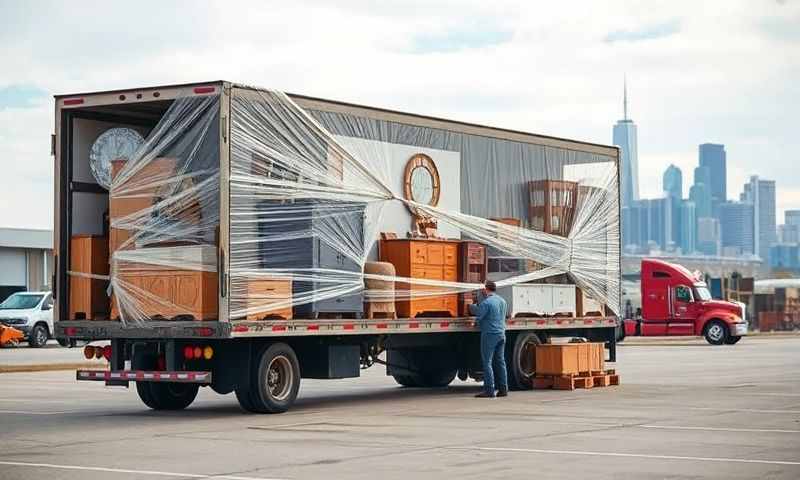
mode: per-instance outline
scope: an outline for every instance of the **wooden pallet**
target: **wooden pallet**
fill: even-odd
[[[602,387],[619,385],[619,376],[612,370],[593,371],[567,375],[536,375],[533,379],[533,389],[544,389],[551,388],[557,390],[573,390],[577,388],[587,389],[597,387]]]

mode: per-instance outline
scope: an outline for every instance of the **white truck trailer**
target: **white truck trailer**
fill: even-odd
[[[381,362],[401,386],[442,387],[456,379],[481,378],[478,328],[467,307],[487,278],[509,293],[532,283],[574,285],[575,300],[566,312],[538,308],[523,291],[507,324],[507,355],[511,388],[528,389],[535,366],[529,347],[561,335],[605,342],[613,361],[619,300],[618,148],[267,90],[221,81],[212,82],[61,95],[55,97],[55,233],[54,312],[56,336],[64,340],[111,340],[108,349],[88,347],[85,354],[106,355],[110,369],[77,371],[77,378],[127,386],[133,380],[144,403],[154,409],[185,409],[203,385],[221,394],[235,392],[242,407],[251,412],[284,412],[295,402],[301,378],[356,378],[362,369]]]

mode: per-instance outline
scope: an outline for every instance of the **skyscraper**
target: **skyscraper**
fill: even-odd
[[[689,198],[695,203],[697,218],[712,217],[712,199],[710,187],[710,172],[708,167],[697,166],[694,171],[694,182],[689,193]]]
[[[682,171],[676,166],[672,164],[668,166],[663,175],[662,187],[665,195],[680,199],[682,198]]]
[[[679,214],[680,222],[680,232],[679,245],[683,254],[692,254],[696,249],[696,230],[697,226],[696,209],[694,202],[690,200],[683,200],[680,204]]]
[[[707,167],[709,171],[709,183],[712,199],[712,213],[717,217],[719,205],[727,200],[726,165],[726,153],[723,145],[719,144],[706,143],[699,146],[699,165],[702,167]]]
[[[754,242],[754,252],[761,257],[765,265],[769,260],[769,248],[777,242],[776,233],[776,204],[775,181],[761,179],[757,176],[751,176],[750,181],[744,185],[743,191],[740,197],[741,200],[752,204],[754,213],[752,226]]]
[[[625,81],[623,98],[624,109],[624,118],[616,123],[613,128],[613,144],[621,148],[621,153],[621,177],[620,182],[621,204],[623,207],[632,206],[634,201],[639,200],[638,175],[637,130],[632,120],[628,119],[627,108],[627,86]]]
[[[779,241],[783,243],[800,243],[800,210],[786,210],[784,213],[784,224],[779,227],[780,234]]]
[[[739,202],[729,201],[719,205],[721,246],[723,250],[723,255],[747,255],[755,253],[754,246],[755,248],[753,227],[754,223],[754,211],[753,204],[748,202]]]

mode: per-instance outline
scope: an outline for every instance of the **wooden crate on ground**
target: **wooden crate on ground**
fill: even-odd
[[[605,364],[604,343],[569,343],[567,344],[549,344],[537,345],[535,349],[535,357],[536,373],[544,375],[574,375],[604,370]]]
[[[597,387],[603,387],[619,385],[620,381],[619,376],[614,370],[604,370],[600,371],[588,372],[578,374],[556,375],[546,375],[537,373],[533,380],[533,388],[538,389],[573,390],[577,388],[587,389]]]

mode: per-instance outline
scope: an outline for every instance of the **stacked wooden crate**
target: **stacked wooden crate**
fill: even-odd
[[[562,390],[572,390],[576,388],[592,388],[619,384],[619,376],[612,370],[605,370],[605,352],[603,343],[583,343],[551,344],[537,345],[535,349],[535,374],[533,381],[533,388],[552,388]]]

